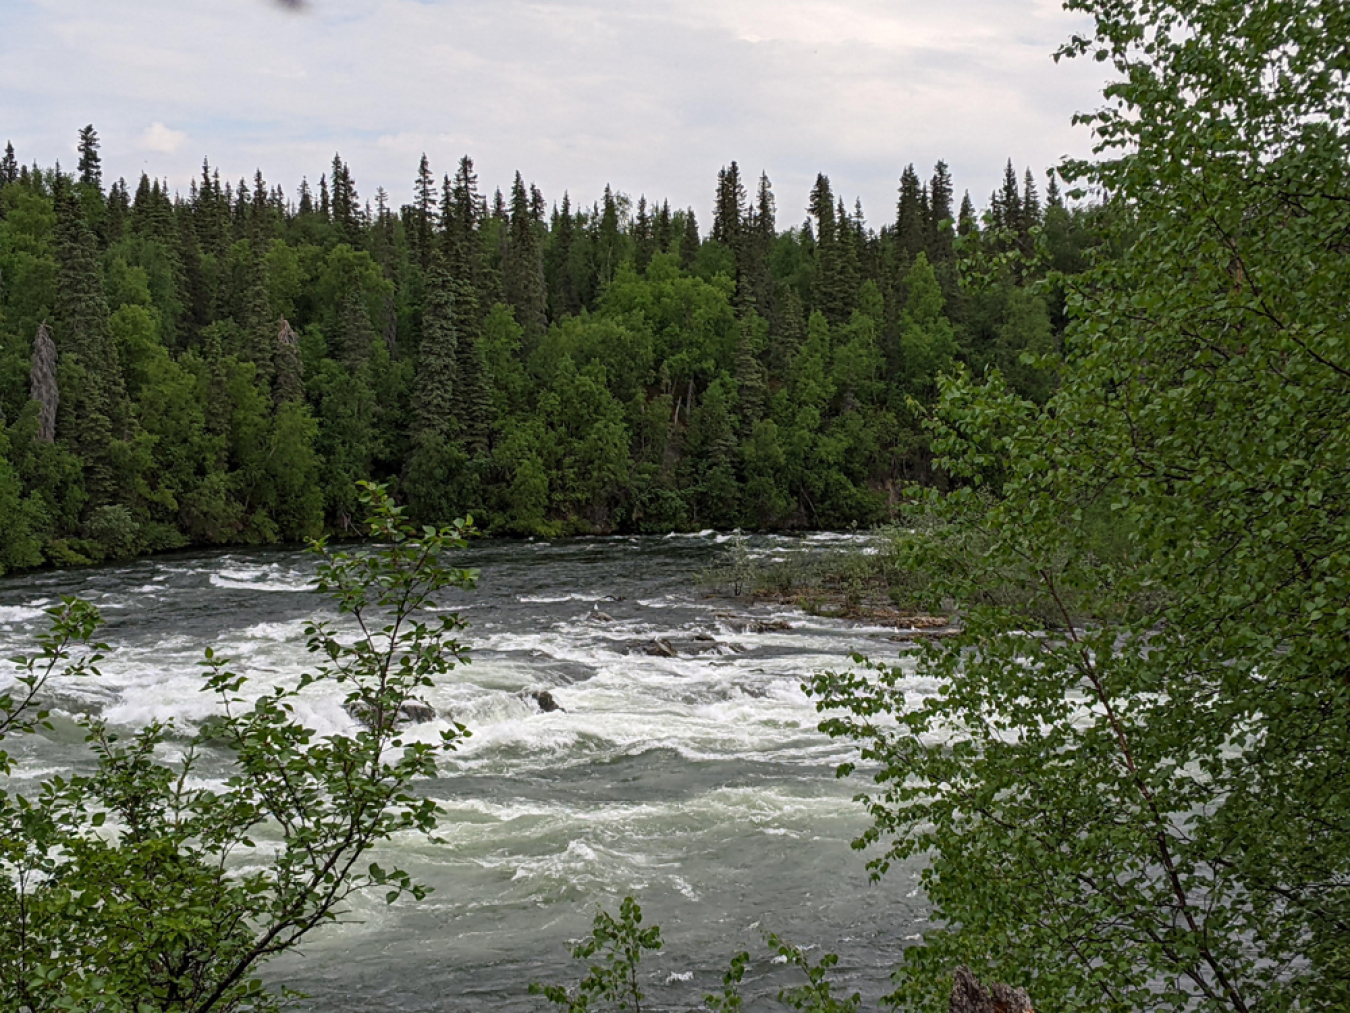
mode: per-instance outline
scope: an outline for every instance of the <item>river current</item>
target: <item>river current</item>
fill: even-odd
[[[900,952],[924,926],[924,907],[912,869],[895,869],[874,885],[850,843],[868,824],[853,794],[864,785],[833,776],[850,751],[817,731],[818,714],[799,686],[812,671],[845,665],[850,651],[895,658],[894,630],[812,617],[794,610],[703,597],[692,578],[724,551],[725,536],[699,536],[476,542],[462,563],[482,569],[478,588],[451,601],[471,625],[464,636],[473,656],[426,697],[440,715],[412,732],[431,739],[451,716],[473,733],[423,789],[445,807],[435,844],[414,836],[393,841],[378,860],[400,866],[435,890],[421,903],[358,898],[346,923],[324,928],[299,952],[268,965],[266,978],[309,994],[308,1008],[325,1013],[463,1010],[539,1010],[546,1004],[526,994],[530,981],[575,981],[584,970],[568,957],[568,943],[585,933],[599,903],[613,911],[626,893],[639,897],[646,921],[662,925],[666,948],[644,962],[644,985],[655,1004],[689,1009],[716,986],[731,954],[746,948],[756,957],[746,984],[750,996],[768,996],[789,980],[770,958],[760,934],[770,930],[818,954],[839,953],[838,980],[872,998],[884,993]],[[304,621],[331,608],[311,590],[315,561],[300,552],[234,550],[0,579],[0,658],[29,649],[46,619],[41,612],[67,593],[89,598],[108,619],[103,677],[54,685],[55,730],[5,744],[20,762],[11,790],[89,762],[72,717],[93,712],[125,728],[170,718],[188,729],[213,712],[197,664],[206,646],[231,658],[257,689],[296,678],[306,664]],[[354,728],[332,689],[305,696],[301,716],[319,732]],[[752,554],[777,557],[818,549],[842,535],[749,538]],[[528,693],[544,688],[563,709],[543,714]],[[679,656],[650,656],[643,647],[661,637]]]

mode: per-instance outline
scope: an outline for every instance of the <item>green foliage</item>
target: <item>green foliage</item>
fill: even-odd
[[[658,925],[643,929],[641,908],[633,897],[624,897],[617,919],[602,909],[597,911],[590,936],[573,947],[572,955],[576,960],[590,961],[587,974],[571,992],[565,986],[531,983],[529,993],[542,996],[567,1013],[580,1013],[597,1008],[641,1013],[643,994],[638,980],[643,951],[659,951],[663,945]]]
[[[225,658],[206,651],[203,689],[215,697],[220,711],[175,760],[162,748],[173,727],[156,722],[124,738],[98,719],[85,722],[93,772],[44,781],[35,797],[0,793],[0,858],[8,874],[0,881],[0,1003],[5,1009],[135,1011],[275,1010],[283,997],[264,990],[256,972],[270,957],[293,948],[314,928],[338,919],[355,891],[379,890],[388,902],[427,894],[407,873],[369,861],[370,848],[398,833],[432,831],[439,808],[414,790],[416,780],[436,775],[436,759],[468,733],[453,725],[434,744],[407,740],[396,725],[400,710],[467,656],[455,636],[464,624],[453,614],[426,615],[437,593],[447,587],[472,587],[477,574],[448,565],[444,554],[463,547],[469,523],[416,530],[380,486],[364,485],[360,497],[370,513],[366,533],[376,544],[366,551],[339,554],[319,540],[318,589],[335,600],[339,620],[314,620],[306,630],[314,665],[293,685],[251,689]],[[16,686],[0,696],[0,737],[35,731],[47,717],[39,704],[52,677],[95,676],[106,646],[92,640],[102,620],[88,603],[64,598],[32,657],[19,658]],[[295,717],[297,695],[321,683],[341,690],[348,710],[364,717],[361,731],[320,736]],[[9,758],[0,751],[0,770],[9,773]]]
[[[942,468],[965,485],[948,495],[923,494],[941,525],[939,537],[906,539],[900,550],[922,593],[957,610],[964,633],[919,652],[919,690],[910,667],[867,663],[811,681],[829,733],[856,741],[876,783],[863,797],[874,823],[857,844],[874,848],[873,872],[918,859],[936,925],[906,956],[893,999],[907,1010],[944,1010],[949,968],[965,962],[981,977],[1023,983],[1042,1009],[1286,1011],[1350,1008],[1350,799],[1346,796],[1350,701],[1350,557],[1343,518],[1350,506],[1343,459],[1350,434],[1350,358],[1344,315],[1350,272],[1339,237],[1350,227],[1350,178],[1345,161],[1349,14],[1341,4],[1151,2],[1122,4],[1077,0],[1068,5],[1095,16],[1095,31],[1065,49],[1112,63],[1121,77],[1106,92],[1114,104],[1089,117],[1107,160],[1070,172],[1111,194],[1106,241],[1121,251],[1063,284],[1070,321],[1061,362],[1023,353],[1023,365],[1056,369],[1059,385],[1042,407],[1037,389],[1010,387],[1004,377],[946,379],[930,432]],[[1046,333],[1030,294],[1002,326]]]
[[[416,206],[362,214],[350,169],[336,159],[317,198],[306,186],[292,212],[260,175],[231,192],[208,166],[186,199],[144,176],[134,188],[26,171],[0,181],[0,406],[22,518],[0,566],[93,561],[185,545],[252,544],[358,530],[355,481],[396,482],[419,520],[437,523],[472,510],[490,530],[517,533],[828,527],[885,520],[905,479],[939,480],[919,415],[937,396],[937,378],[961,366],[999,369],[1039,403],[1053,391],[1054,373],[1021,361],[1054,350],[1064,323],[1067,283],[1039,295],[1025,288],[1042,274],[1027,243],[1044,227],[1049,263],[1078,270],[1096,241],[1091,211],[1057,204],[1042,218],[1018,211],[1007,241],[966,236],[994,258],[1017,259],[1000,300],[962,291],[939,215],[951,202],[945,166],[927,188],[907,169],[904,229],[869,231],[859,210],[846,212],[822,176],[812,202],[814,226],[778,233],[769,179],[749,198],[737,166],[723,173],[712,241],[703,242],[694,214],[609,193],[589,209],[565,200],[546,223],[544,197],[517,174],[508,213],[487,215],[471,160],[465,159],[438,196],[429,164],[419,167]],[[33,389],[55,424],[27,420]],[[35,336],[45,324],[56,352],[33,356]]]

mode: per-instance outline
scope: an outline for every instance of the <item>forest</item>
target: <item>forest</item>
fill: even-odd
[[[395,209],[383,188],[363,198],[342,157],[292,198],[262,176],[226,183],[207,162],[185,196],[148,177],[105,185],[98,134],[92,125],[80,130],[77,171],[23,165],[9,144],[0,163],[0,515],[0,570],[85,563],[193,546],[297,542],[324,532],[355,532],[357,481],[389,482],[419,522],[442,523],[468,514],[489,533],[531,535],[719,529],[841,528],[891,517],[907,483],[941,483],[922,422],[943,373],[998,369],[1021,395],[1041,404],[1053,389],[1053,371],[1033,363],[1055,350],[1066,321],[1064,285],[1098,244],[1093,205],[1068,206],[1056,180],[1006,167],[1004,182],[980,213],[940,161],[926,181],[912,165],[900,174],[895,219],[876,230],[819,175],[799,224],[787,224],[767,175],[749,180],[734,161],[717,174],[712,226],[705,232],[691,209],[606,190],[589,208],[565,194],[553,204],[522,176],[487,197],[467,156],[438,180],[423,155],[409,204]],[[988,265],[976,285],[958,263]]]

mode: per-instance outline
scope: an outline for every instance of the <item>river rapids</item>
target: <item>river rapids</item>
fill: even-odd
[[[638,896],[647,922],[662,925],[666,948],[644,962],[644,986],[656,1007],[693,1009],[739,949],[753,953],[746,993],[763,999],[791,980],[771,959],[761,935],[770,930],[819,954],[840,953],[838,981],[873,998],[884,993],[900,952],[924,927],[924,905],[913,869],[896,869],[874,885],[850,843],[868,824],[852,795],[864,785],[833,776],[850,749],[817,732],[818,715],[800,685],[811,672],[845,665],[850,651],[895,658],[892,630],[811,617],[797,611],[702,597],[692,577],[725,550],[725,536],[695,536],[475,542],[461,562],[482,569],[479,588],[449,601],[471,624],[464,637],[473,657],[426,696],[440,716],[412,731],[431,740],[451,715],[473,733],[423,789],[444,806],[436,844],[410,834],[375,855],[434,888],[426,900],[386,906],[378,896],[358,898],[345,922],[317,932],[300,952],[268,965],[266,978],[308,994],[307,1008],[326,1013],[463,1010],[539,1010],[546,1004],[526,994],[530,981],[575,981],[584,970],[568,957],[568,944],[586,932],[598,904],[614,911],[624,894]],[[102,636],[112,646],[101,679],[59,682],[49,694],[58,714],[53,731],[6,742],[20,764],[7,790],[30,792],[40,778],[89,766],[75,716],[93,713],[127,729],[168,718],[189,729],[213,713],[198,664],[206,647],[231,658],[257,689],[295,679],[310,660],[304,645],[305,620],[332,610],[312,589],[315,561],[303,552],[260,550],[170,556],[116,566],[0,578],[0,657],[32,649],[45,609],[67,593],[89,598],[109,621]],[[353,729],[336,689],[305,695],[299,716],[320,732]],[[784,558],[849,536],[748,538],[751,555]],[[563,709],[542,714],[529,692],[544,688]],[[649,656],[642,647],[661,637],[679,656]]]

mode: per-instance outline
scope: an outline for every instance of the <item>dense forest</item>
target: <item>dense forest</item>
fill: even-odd
[[[1024,396],[1043,402],[1054,380],[1023,354],[1053,351],[1064,320],[1062,285],[1035,285],[1048,270],[1072,274],[1093,242],[1093,210],[1067,207],[1052,174],[1044,188],[1008,163],[1004,183],[981,214],[940,162],[926,182],[911,165],[901,174],[895,220],[876,231],[819,176],[800,224],[783,229],[770,179],[747,180],[734,162],[718,174],[712,228],[703,231],[692,210],[607,191],[597,204],[553,204],[521,177],[488,198],[468,157],[438,181],[423,156],[409,205],[393,209],[383,188],[364,201],[342,158],[292,199],[262,177],[225,184],[207,163],[185,196],[150,178],[105,185],[95,128],[81,130],[76,172],[20,165],[11,144],[0,162],[0,565],[0,569],[81,563],[195,545],[288,541],[353,527],[357,480],[391,481],[419,521],[443,521],[469,513],[488,531],[516,534],[728,528],[836,527],[884,520],[904,483],[933,478],[921,419],[943,371],[997,367]],[[958,248],[995,267],[977,286],[962,282]]]

